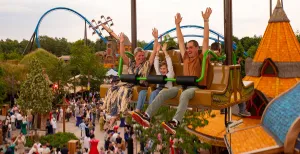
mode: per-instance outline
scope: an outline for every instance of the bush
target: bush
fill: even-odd
[[[26,136],[26,142],[25,147],[32,147],[34,143],[33,139],[28,136]]]
[[[60,132],[52,135],[42,136],[40,139],[40,143],[42,144],[51,143],[49,144],[55,148],[62,148],[64,145],[67,146],[68,141],[73,140],[80,140],[74,135],[76,134],[70,133],[64,133]]]

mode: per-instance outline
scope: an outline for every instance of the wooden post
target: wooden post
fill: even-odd
[[[65,134],[65,106],[63,106],[63,131]]]
[[[270,19],[272,15],[272,0],[270,0]]]
[[[63,116],[62,114],[63,118],[63,131],[65,134],[65,119],[66,111],[66,107],[68,107],[68,104],[66,103],[66,99],[67,98],[63,97],[63,104],[61,106],[63,109]]]
[[[132,42],[131,44],[131,49],[133,53],[134,50],[137,46],[137,26],[136,11],[136,0],[131,0],[131,36],[132,34],[131,39],[132,37],[131,41]]]

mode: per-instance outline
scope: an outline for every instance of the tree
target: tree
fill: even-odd
[[[3,77],[4,75],[4,71],[1,67],[0,70],[0,103],[3,103],[3,101],[6,97],[6,88],[5,83]]]
[[[166,41],[168,45],[168,48],[178,48],[178,44],[177,43],[174,39],[175,38],[173,38],[168,34],[164,36],[163,37],[163,42],[162,40],[161,44],[164,44]]]
[[[106,43],[101,39],[97,39],[95,45],[95,50],[96,52],[101,51],[105,51],[106,49]]]
[[[298,29],[295,34],[298,41],[300,44],[300,31]]]
[[[17,103],[20,107],[22,111],[27,111],[31,110],[31,113],[35,115],[34,122],[34,127],[36,130],[37,126],[37,119],[38,114],[44,114],[49,113],[52,108],[52,103],[53,97],[51,89],[49,87],[49,82],[47,81],[45,76],[40,62],[35,58],[30,63],[29,71],[30,71],[25,81],[21,86],[20,91],[19,97],[17,101]]]
[[[91,81],[96,82],[97,82],[97,85],[93,85],[95,89],[93,90],[98,90],[99,88],[100,83],[102,83],[104,77],[107,71],[100,62],[100,59],[94,54],[93,49],[91,46],[85,46],[81,40],[74,43],[71,50],[71,58],[70,63],[72,67],[77,69],[83,77],[87,79],[87,80],[81,79],[84,81],[82,82],[87,81],[87,84],[83,83],[84,85],[91,84]]]
[[[41,48],[40,48],[36,50],[32,52],[31,52],[25,56],[23,58],[20,62],[20,64],[24,64],[25,66],[29,67],[30,64],[33,59],[38,59],[43,68],[49,76],[49,79],[52,80],[56,77],[56,74],[54,73],[50,73],[49,71],[54,69],[55,65],[57,64],[59,60],[56,56],[45,50]]]
[[[258,48],[258,46],[254,45],[250,47],[247,52],[249,57],[252,58],[254,58],[256,52]]]
[[[148,44],[148,42],[147,44],[144,40],[142,41],[138,40],[137,42],[137,46],[143,48]]]
[[[247,51],[248,51],[250,47],[254,45],[257,46],[258,46],[261,40],[261,37],[257,37],[255,34],[254,37],[244,37],[240,40],[242,45],[243,45],[243,46],[246,52]]]
[[[8,61],[0,63],[0,66],[3,71],[3,75],[2,79],[3,79],[6,91],[6,95],[7,93],[10,97],[11,103],[14,104],[14,100],[15,94],[19,91],[20,87],[20,83],[22,83],[25,79],[27,71],[26,67],[24,65],[20,64],[15,64]]]
[[[53,83],[58,85],[58,89],[55,92],[55,99],[53,103],[53,106],[57,106],[55,105],[60,104],[64,103],[62,101],[63,96],[67,93],[66,92],[64,88],[66,85],[67,87],[68,80],[72,77],[71,74],[71,68],[69,64],[70,63],[66,63],[62,60],[59,60],[58,62],[54,64],[54,67],[50,69],[48,74],[49,78],[51,75],[51,80]]]
[[[55,43],[56,41],[55,45],[56,43],[55,49],[53,53],[54,54],[57,56],[68,55],[70,54],[70,47],[71,49],[70,45],[71,47],[70,43],[68,43],[66,38],[55,38]]]

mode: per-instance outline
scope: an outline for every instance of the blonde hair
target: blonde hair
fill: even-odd
[[[140,47],[136,47],[138,48],[135,48],[134,52],[134,56],[136,56],[138,52],[146,52]]]

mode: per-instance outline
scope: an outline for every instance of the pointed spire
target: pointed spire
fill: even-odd
[[[282,5],[280,0],[277,0],[277,4],[274,10],[273,9],[273,13],[271,17],[270,18],[269,23],[276,22],[290,22],[290,21],[287,16],[284,10],[283,9]]]

